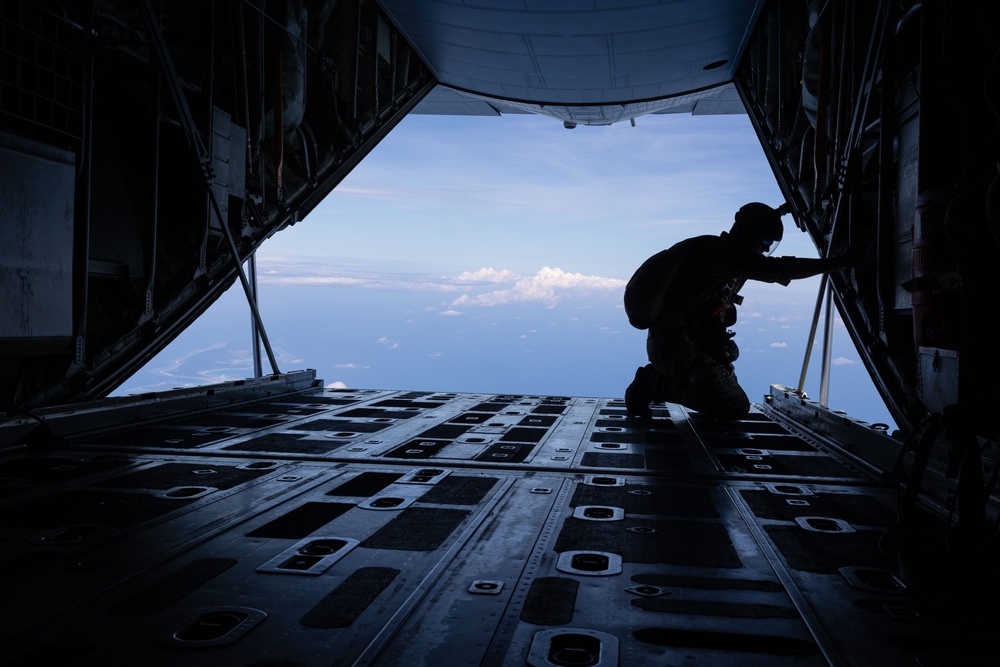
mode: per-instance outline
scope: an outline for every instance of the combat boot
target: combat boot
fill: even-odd
[[[652,417],[652,412],[650,405],[652,398],[652,389],[653,379],[650,375],[653,371],[651,364],[637,368],[633,381],[625,391],[625,400],[627,416],[642,419],[648,419]]]

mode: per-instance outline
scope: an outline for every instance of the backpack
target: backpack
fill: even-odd
[[[682,263],[679,250],[675,250],[678,245],[658,253],[646,260],[636,271],[627,284],[624,293],[624,308],[630,324],[637,329],[647,329],[658,319],[667,293],[679,268]]]

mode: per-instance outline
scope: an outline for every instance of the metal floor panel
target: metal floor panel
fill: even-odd
[[[137,663],[199,665],[776,665],[995,664],[982,629],[906,587],[882,545],[896,523],[896,491],[829,445],[831,434],[810,434],[764,404],[739,423],[719,424],[673,405],[657,408],[651,423],[628,420],[620,399],[318,389],[169,414],[158,403],[155,420],[138,418],[107,428],[115,417],[92,406],[87,416],[72,415],[51,449],[28,446],[0,463],[4,608],[19,610],[0,634],[4,664],[128,665]]]

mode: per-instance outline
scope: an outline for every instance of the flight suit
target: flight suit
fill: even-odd
[[[766,256],[724,231],[718,236],[700,236],[682,241],[650,258],[639,270],[666,276],[669,283],[658,297],[659,307],[648,327],[647,354],[650,363],[638,369],[634,381],[626,392],[626,403],[629,413],[649,416],[648,402],[675,402],[709,416],[729,420],[738,419],[750,412],[750,402],[737,380],[732,363],[739,354],[728,328],[736,322],[736,306],[742,301],[737,293],[747,279],[786,285],[793,279],[817,274],[843,264],[840,260]]]

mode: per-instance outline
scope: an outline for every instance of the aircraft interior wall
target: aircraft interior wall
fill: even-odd
[[[262,2],[63,2],[15,0],[0,7],[5,81],[1,105],[6,205],[3,210],[4,284],[25,286],[5,293],[3,308],[12,315],[0,333],[0,412],[14,414],[50,404],[106,396],[159,351],[236,281],[251,291],[243,265],[269,236],[303,218],[434,85],[425,67],[372,0],[334,3]],[[280,371],[269,352],[270,372]]]
[[[798,226],[809,234],[821,255],[841,253],[849,247],[863,250],[864,258],[854,269],[830,275],[836,308],[905,438],[900,457],[911,474],[925,482],[926,460],[936,461],[947,496],[965,498],[967,515],[981,516],[983,498],[992,492],[997,459],[998,359],[983,319],[989,269],[1000,256],[994,201],[1000,180],[1000,81],[997,69],[998,42],[995,32],[984,28],[1000,22],[996,5],[983,3],[769,2],[765,6],[735,80]]]

